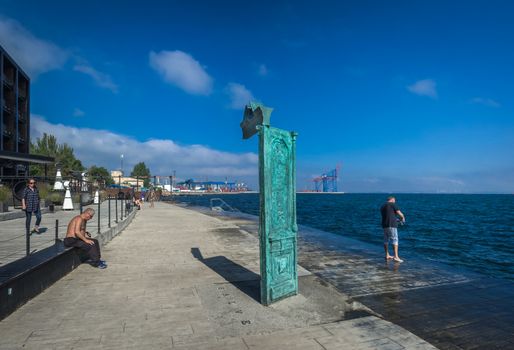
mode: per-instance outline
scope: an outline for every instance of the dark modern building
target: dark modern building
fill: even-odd
[[[0,115],[0,177],[25,177],[29,176],[29,163],[50,164],[54,163],[54,159],[49,157],[29,155],[30,141],[30,79],[4,49],[0,44],[0,78],[1,82],[0,89],[1,104]]]

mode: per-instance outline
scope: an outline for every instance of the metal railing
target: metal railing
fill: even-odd
[[[40,192],[41,200],[46,200],[50,201],[49,198],[44,198],[52,194],[60,194],[62,198],[64,198],[65,190],[53,190],[55,182],[58,180],[54,177],[42,176],[4,176],[0,176],[0,185],[10,190],[11,194],[11,198],[8,203],[16,208],[21,208],[21,197],[29,179],[34,178],[37,182],[37,186]],[[59,181],[68,185],[67,187],[73,195],[79,195],[82,197],[87,197],[86,203],[90,202],[89,197],[92,201],[92,195],[96,189],[101,190],[104,188],[103,183],[96,181],[85,181],[79,178],[71,176],[59,178],[58,181]]]
[[[88,222],[87,229],[91,235],[93,237],[124,221],[130,214],[134,207],[132,201],[126,199],[109,196],[102,201],[100,199],[97,204],[85,205],[79,205],[78,209],[70,211],[61,210],[50,213],[46,213],[42,214],[42,223],[39,228],[40,234],[31,231],[30,227],[26,227],[26,222],[24,217],[0,222],[0,266],[31,255],[38,251],[51,246],[55,244],[59,244],[66,235],[68,223],[72,218],[81,213],[88,207],[93,208],[95,212],[94,218]],[[35,217],[30,222],[34,224]],[[50,225],[44,224],[50,220]]]
[[[237,208],[233,207],[226,203],[223,199],[219,198],[211,198],[210,201],[210,206],[211,210],[218,211],[223,211],[240,212]]]

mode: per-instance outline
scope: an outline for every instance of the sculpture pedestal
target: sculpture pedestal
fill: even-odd
[[[260,234],[261,301],[264,305],[268,305],[278,300],[298,293],[297,260],[297,230],[296,215],[295,156],[296,134],[291,132],[267,126],[260,126],[259,131],[259,168],[260,190]]]

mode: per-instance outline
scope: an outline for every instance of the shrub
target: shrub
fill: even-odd
[[[6,202],[9,198],[11,194],[11,191],[6,187],[2,185],[0,185],[0,202]]]
[[[38,186],[39,194],[41,199],[48,199],[48,198],[50,194],[50,187],[48,184],[44,183],[43,183]]]
[[[72,197],[72,202],[75,203],[80,203],[81,199],[81,195],[77,193],[75,194],[73,194]]]
[[[64,197],[63,194],[56,192],[52,192],[49,197],[50,200],[56,205],[61,205],[63,202]]]

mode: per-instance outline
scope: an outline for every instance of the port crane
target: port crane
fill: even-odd
[[[338,178],[340,171],[340,165],[337,165],[336,168],[324,173],[317,177],[312,180],[314,184],[314,192],[338,192]]]

